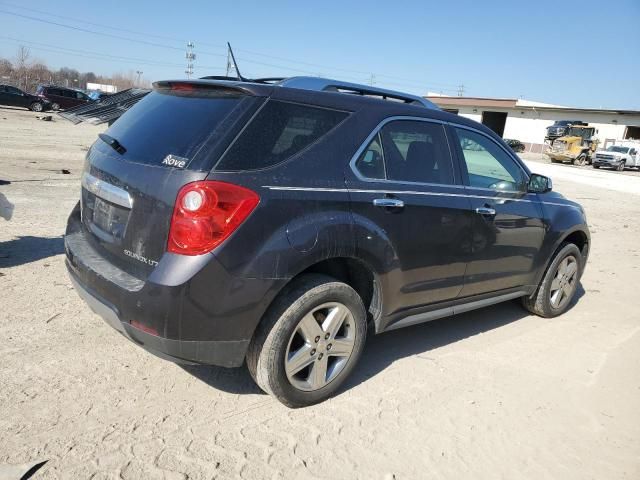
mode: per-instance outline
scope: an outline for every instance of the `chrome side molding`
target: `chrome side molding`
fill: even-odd
[[[133,205],[133,200],[130,194],[125,190],[108,183],[95,177],[87,172],[85,172],[82,177],[81,183],[83,188],[104,200],[126,208],[131,209]]]

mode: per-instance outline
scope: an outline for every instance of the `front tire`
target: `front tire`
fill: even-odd
[[[586,154],[582,153],[584,154],[579,155],[574,161],[574,165],[580,166],[584,166],[588,164],[588,160]]]
[[[576,245],[572,243],[563,243],[558,250],[535,293],[529,297],[523,297],[522,302],[525,309],[541,317],[550,318],[560,315],[567,310],[576,292],[584,268],[582,254]]]
[[[617,167],[616,168],[617,171],[624,171],[625,167],[625,161],[621,161]]]
[[[51,109],[54,111],[56,111],[60,110],[60,105],[57,103],[52,103],[51,105]]]
[[[246,359],[249,372],[260,388],[291,408],[303,407],[321,402],[332,396],[349,375],[360,358],[366,339],[366,312],[361,298],[350,286],[325,275],[308,274],[294,281],[274,302],[260,324],[249,347]]]

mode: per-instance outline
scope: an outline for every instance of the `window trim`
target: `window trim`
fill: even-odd
[[[421,117],[400,115],[385,118],[375,127],[356,151],[349,163],[349,167],[358,180],[370,183],[383,183],[409,185],[447,187],[456,187],[461,188],[465,186],[461,183],[462,178],[457,178],[454,154],[446,127],[448,122],[436,119]],[[385,179],[377,179],[363,176],[356,167],[356,163],[360,156],[363,152],[373,140],[376,135],[379,135],[381,130],[384,126],[393,121],[414,121],[437,124],[442,126],[447,145],[449,152],[454,183],[442,183],[418,182],[399,180],[391,180],[387,178],[387,172],[386,159],[384,159],[384,146],[380,135],[381,144],[383,152],[383,158],[385,170]]]

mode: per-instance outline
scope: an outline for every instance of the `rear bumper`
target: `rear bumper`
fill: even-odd
[[[180,363],[207,364],[229,367],[241,366],[254,331],[269,305],[286,280],[247,278],[237,273],[231,273],[211,254],[190,257],[166,253],[147,277],[123,270],[102,252],[100,245],[84,228],[79,220],[79,206],[70,215],[65,236],[66,265],[75,288],[92,309],[114,328],[135,343],[157,355]]]
[[[153,354],[161,358],[182,364],[207,364],[228,367],[240,367],[243,363],[249,340],[231,341],[214,341],[180,340],[170,339],[148,333],[135,327],[119,318],[118,309],[83,286],[67,263],[69,276],[76,291],[89,307],[109,325],[131,341]]]

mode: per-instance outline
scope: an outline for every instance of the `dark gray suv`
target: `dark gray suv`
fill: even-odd
[[[494,132],[475,122],[440,110],[421,97],[326,79],[297,77],[270,83],[266,81],[185,80],[157,82],[151,92],[113,124],[88,151],[82,182],[81,199],[69,218],[65,241],[68,271],[77,290],[96,313],[127,338],[155,354],[177,362],[237,367],[245,362],[258,385],[291,408],[320,402],[334,393],[356,365],[368,334],[380,333],[518,298],[528,310],[544,317],[558,316],[570,306],[586,262],[590,239],[583,208],[552,191],[550,179],[532,173]]]

